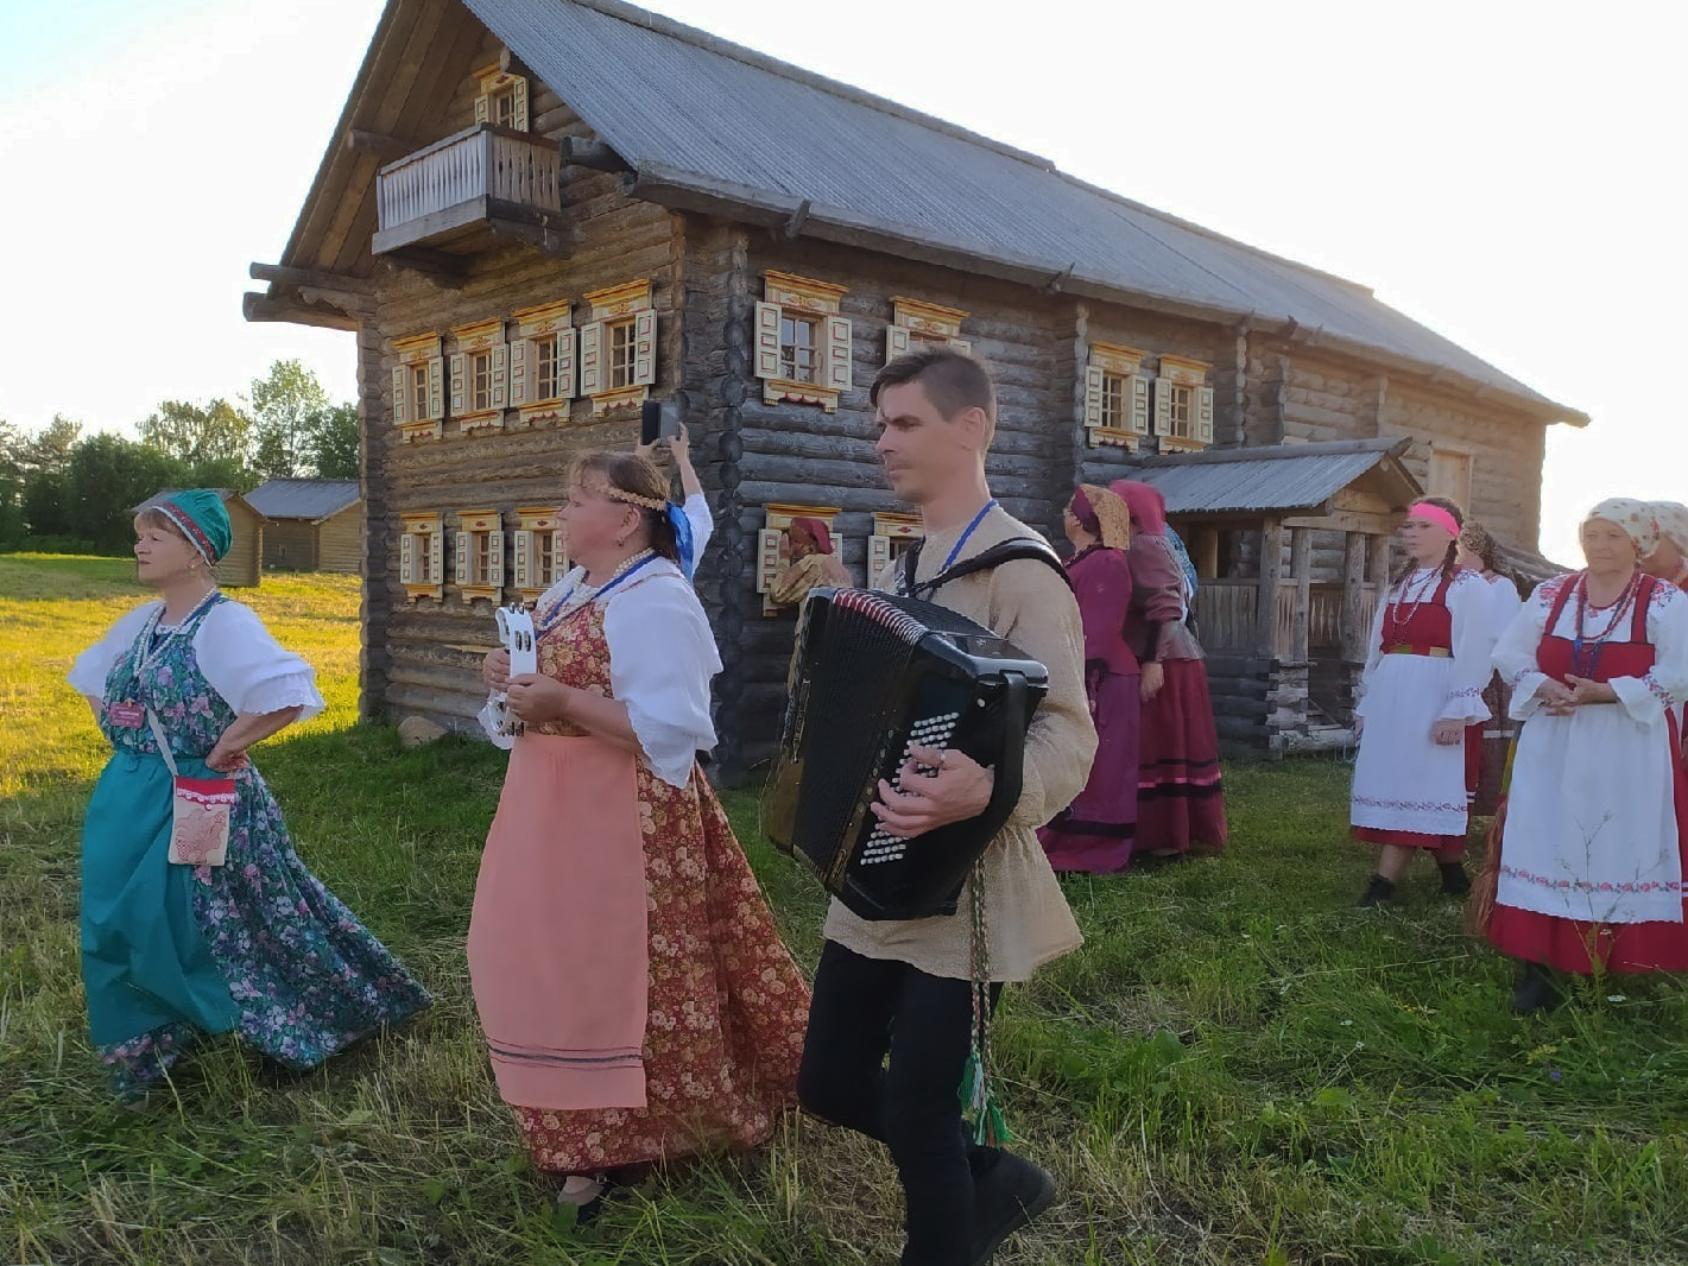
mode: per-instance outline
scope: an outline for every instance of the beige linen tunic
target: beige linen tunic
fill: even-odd
[[[949,582],[931,600],[989,628],[1047,667],[1050,686],[1027,732],[1022,793],[1014,813],[984,854],[985,904],[993,981],[1015,982],[1027,980],[1039,966],[1077,948],[1083,939],[1034,831],[1073,801],[1085,785],[1097,743],[1083,682],[1083,637],[1079,610],[1071,591],[1052,569],[1037,561],[1017,560]],[[970,887],[963,887],[957,914],[902,921],[865,921],[834,899],[823,930],[826,938],[868,958],[902,961],[938,978],[971,978]],[[957,562],[1010,538],[1040,535],[997,506],[980,522]],[[928,535],[915,577],[923,581],[938,572],[966,525]],[[883,587],[891,588],[889,570],[880,577]]]

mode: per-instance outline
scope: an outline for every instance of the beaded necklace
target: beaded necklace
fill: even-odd
[[[1585,615],[1589,607],[1586,571],[1576,581],[1576,595],[1577,599],[1575,633],[1572,643],[1572,668],[1575,675],[1586,678],[1594,678],[1604,646],[1622,622],[1636,595],[1640,580],[1640,572],[1633,573],[1623,592],[1610,609],[1613,613],[1605,628],[1588,638],[1584,630]],[[1591,649],[1586,655],[1584,648],[1586,643],[1592,643]]]
[[[1416,616],[1418,610],[1431,594],[1440,577],[1441,568],[1433,568],[1427,574],[1409,601],[1409,593],[1414,577],[1420,569],[1402,579],[1398,593],[1388,606],[1388,618],[1392,636],[1397,639],[1401,636],[1401,630],[1410,624]],[[1400,613],[1403,607],[1407,607],[1405,618]]]
[[[167,647],[171,639],[189,629],[196,629],[198,617],[211,606],[220,595],[220,590],[214,586],[179,623],[173,626],[163,626],[164,605],[161,601],[159,606],[149,617],[132,648],[132,662],[135,675],[138,679],[145,670]]]
[[[585,608],[593,599],[602,597],[657,557],[654,551],[648,548],[623,561],[602,586],[595,589],[584,584],[584,580],[577,582],[564,592],[538,622],[537,635],[542,636]],[[579,599],[570,605],[578,593]]]

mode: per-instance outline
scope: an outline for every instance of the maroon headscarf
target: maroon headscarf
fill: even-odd
[[[1138,481],[1118,480],[1110,484],[1110,489],[1124,500],[1130,512],[1134,532],[1146,535],[1164,535],[1166,527],[1165,502],[1163,494],[1151,484]]]
[[[814,543],[819,554],[830,555],[833,551],[829,528],[825,522],[817,518],[804,516],[791,519],[791,528],[801,528]]]
[[[1082,486],[1075,490],[1070,503],[1073,515],[1085,530],[1093,536],[1099,537],[1101,532],[1099,520],[1087,494]]]

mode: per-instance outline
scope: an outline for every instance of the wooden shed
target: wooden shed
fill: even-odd
[[[230,549],[217,566],[218,582],[226,587],[253,587],[259,585],[261,578],[261,560],[266,519],[243,496],[233,489],[216,489],[223,499],[231,521],[232,537]],[[164,489],[130,510],[135,514],[154,505],[178,489]]]
[[[362,569],[362,500],[357,480],[272,478],[245,495],[247,500],[267,521],[263,537],[263,566],[272,570],[360,573]]]
[[[1222,482],[1256,466],[1317,487],[1244,504],[1185,506],[1181,522],[1210,526],[1209,567],[1235,627],[1216,661],[1243,660],[1251,700],[1230,731],[1281,741],[1340,719],[1341,691],[1307,666],[1340,662],[1350,571],[1359,568],[1362,610],[1386,513],[1417,485],[1458,498],[1509,546],[1535,548],[1546,428],[1587,420],[1339,277],[1269,254],[1068,176],[1041,158],[616,0],[388,0],[281,260],[250,266],[265,288],[244,297],[246,318],[354,331],[358,357],[365,531],[362,686],[364,715],[421,715],[469,731],[484,698],[478,666],[497,602],[541,591],[567,562],[550,516],[571,458],[584,449],[630,446],[647,397],[679,402],[718,529],[696,577],[724,662],[714,683],[719,769],[732,779],[771,751],[782,709],[794,614],[764,598],[791,517],[828,517],[842,562],[860,581],[919,532],[883,479],[867,387],[888,358],[923,344],[966,349],[994,374],[1000,407],[990,484],[1006,509],[1054,537],[1075,481],[1193,479],[1211,458]],[[1315,453],[1328,442],[1359,443],[1330,474]],[[1307,703],[1275,701],[1301,677]],[[1285,577],[1293,612],[1279,637]]]

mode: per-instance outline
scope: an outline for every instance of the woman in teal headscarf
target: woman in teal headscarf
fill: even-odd
[[[305,867],[292,849],[279,807],[245,752],[249,746],[323,707],[309,664],[279,647],[251,609],[223,596],[213,569],[230,545],[231,527],[220,495],[205,489],[173,493],[140,513],[135,522],[138,577],[162,596],[122,616],[102,640],[79,656],[68,679],[88,700],[114,751],[95,788],[84,822],[80,946],[92,1037],[120,1095],[141,1093],[160,1080],[196,1037],[233,1031],[270,1058],[296,1069],[313,1067],[379,1026],[399,1021],[429,1004],[427,992]],[[226,857],[221,865],[182,865],[169,861],[175,772],[187,780],[234,779]]]

